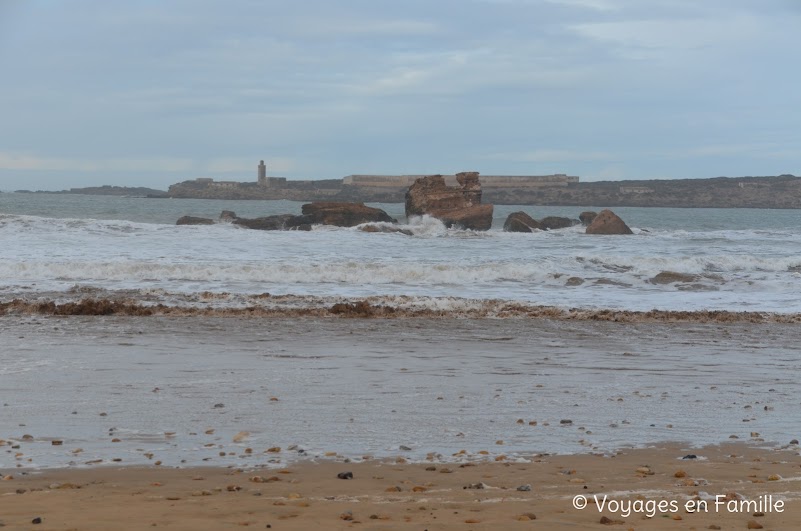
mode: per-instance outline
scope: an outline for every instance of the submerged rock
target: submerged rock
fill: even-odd
[[[503,230],[507,232],[533,232],[541,229],[540,224],[528,214],[522,211],[518,211],[510,214],[504,223]]]
[[[579,215],[579,219],[584,226],[589,226],[596,217],[597,217],[598,213],[593,211],[584,211]]]
[[[215,223],[212,219],[190,216],[183,216],[177,220],[176,225],[211,225]]]
[[[685,283],[696,282],[699,278],[697,275],[680,273],[669,271],[663,271],[650,279],[650,282],[654,284],[668,284],[680,282]]]
[[[541,228],[545,230],[549,230],[567,228],[572,226],[579,223],[578,222],[569,218],[565,217],[550,216],[542,219],[539,223]]]
[[[219,220],[219,221],[224,222],[232,222],[238,219],[238,217],[235,212],[227,210],[223,210],[220,215]]]
[[[482,191],[478,172],[464,172],[456,175],[459,186],[447,186],[443,175],[435,175],[419,178],[410,187],[406,193],[405,204],[406,216],[421,216],[427,214],[440,220],[448,227],[458,226],[465,229],[476,230],[489,230],[492,224],[493,205],[481,204]]]
[[[403,234],[409,236],[413,235],[412,231],[393,226],[386,225],[366,224],[358,228],[363,232],[374,233],[398,233]]]
[[[289,214],[282,215],[275,215],[250,219],[244,218],[236,218],[232,220],[233,224],[256,230],[287,230],[295,219],[299,217]]]
[[[599,213],[592,222],[586,229],[586,234],[607,235],[621,235],[634,234],[622,219],[615,214],[610,210],[606,209]]]

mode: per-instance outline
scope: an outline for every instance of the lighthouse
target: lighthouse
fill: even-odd
[[[262,187],[267,187],[266,167],[264,162],[265,161],[261,160],[258,166],[258,185]]]

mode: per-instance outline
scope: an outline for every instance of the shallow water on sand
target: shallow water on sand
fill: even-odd
[[[463,449],[473,453],[486,449],[491,456],[549,452],[568,453],[610,449],[667,440],[702,444],[728,441],[730,436],[785,444],[797,437],[801,420],[798,345],[801,329],[791,325],[725,325],[583,322],[536,320],[420,320],[172,318],[50,318],[0,317],[0,428],[0,438],[19,442],[20,448],[2,447],[2,467],[57,467],[118,458],[123,465],[161,461],[166,465],[254,465],[312,457],[331,451],[354,457],[365,455],[422,458],[429,452],[439,452],[446,458]],[[250,433],[239,443],[232,442],[238,432]],[[278,445],[282,452],[262,453]],[[63,445],[53,446],[50,439],[63,440]],[[293,444],[306,451],[288,450]]]

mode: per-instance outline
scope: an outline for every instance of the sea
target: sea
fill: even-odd
[[[666,441],[686,442],[688,450],[703,456],[702,446],[738,439],[755,444],[787,445],[801,437],[799,326],[781,322],[605,322],[516,318],[464,319],[459,311],[469,307],[517,304],[591,310],[722,310],[783,315],[801,313],[801,212],[795,210],[614,208],[635,233],[627,236],[587,236],[581,226],[524,234],[501,230],[508,213],[523,210],[535,218],[577,215],[593,207],[496,206],[492,230],[483,233],[452,229],[429,217],[405,219],[402,204],[378,204],[413,234],[367,233],[355,228],[315,227],[310,231],[257,231],[222,223],[206,226],[175,226],[184,214],[217,219],[224,209],[246,218],[301,211],[301,203],[283,201],[232,201],[3,193],[0,197],[0,304],[14,300],[66,302],[84,298],[121,298],[139,304],[215,308],[221,313],[149,316],[55,316],[13,311],[0,317],[0,469],[124,465],[280,467],[299,460],[384,458],[416,460],[531,459],[539,453],[608,452]],[[225,317],[225,310],[275,304],[304,309],[360,300],[431,310],[437,318],[351,319],[335,317]]]
[[[426,217],[405,219],[403,204],[370,204],[385,210],[414,235],[363,232],[356,228],[315,227],[311,232],[255,231],[224,223],[207,226],[175,226],[176,220],[184,214],[217,219],[223,209],[233,211],[242,218],[300,212],[301,203],[285,201],[233,201],[3,193],[0,197],[0,297],[40,293],[55,294],[81,288],[125,291],[163,299],[201,292],[225,294],[232,305],[241,304],[236,296],[259,294],[349,298],[395,296],[412,297],[419,305],[440,308],[462,301],[501,300],[556,307],[634,310],[717,310],[801,313],[801,210],[624,208],[613,209],[635,231],[633,236],[586,236],[583,226],[533,233],[506,233],[501,228],[508,213],[523,210],[537,219],[547,216],[577,217],[582,210],[600,211],[600,207],[496,206],[492,230],[483,233],[445,228],[438,220]],[[664,272],[681,274],[661,282],[657,275]]]

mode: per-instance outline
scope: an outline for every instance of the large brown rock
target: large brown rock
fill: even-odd
[[[586,234],[611,235],[617,235],[634,234],[631,230],[620,217],[619,217],[610,210],[606,209],[598,214],[586,230]]]
[[[503,230],[507,232],[533,232],[540,229],[539,223],[525,212],[519,211],[510,214],[507,218],[504,224]]]
[[[212,219],[196,217],[192,216],[183,216],[177,220],[176,225],[211,225],[215,223]]]
[[[492,224],[493,205],[481,205],[482,192],[478,172],[463,172],[456,175],[459,186],[453,187],[446,185],[443,175],[435,175],[417,179],[406,192],[405,207],[407,217],[426,214],[439,219],[448,227],[457,226],[465,229],[478,230],[488,230]]]
[[[381,209],[368,207],[361,203],[331,202],[315,202],[302,205],[302,214],[303,222],[309,224],[316,224],[331,225],[343,227],[351,227],[365,223],[376,222],[385,222],[396,223],[397,221]]]

